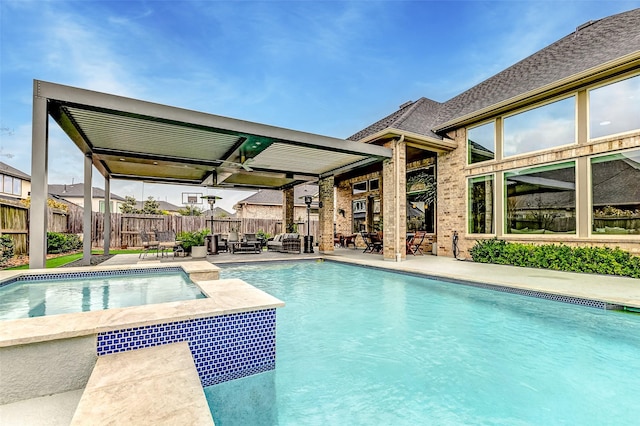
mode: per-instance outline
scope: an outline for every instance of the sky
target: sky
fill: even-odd
[[[586,22],[640,7],[640,1],[264,1],[130,1],[0,0],[0,161],[31,175],[31,131],[33,80],[37,79],[224,116],[344,139],[395,111],[404,102],[426,97],[442,103],[574,31],[576,27]],[[112,193],[145,201],[149,196],[181,206],[183,191],[222,196],[216,205],[232,212],[233,205],[253,192],[151,184],[112,180]],[[51,120],[49,142],[49,184],[67,184],[83,182],[83,155],[66,135]],[[93,186],[104,188],[104,178],[94,169]]]

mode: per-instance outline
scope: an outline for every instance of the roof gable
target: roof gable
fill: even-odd
[[[78,183],[76,184],[52,184],[48,186],[48,193],[55,195],[62,197],[80,197],[80,198],[84,197],[84,183]],[[92,187],[92,198],[105,198],[105,192],[103,189],[96,187]],[[117,194],[111,193],[111,200],[124,201],[126,200]]]

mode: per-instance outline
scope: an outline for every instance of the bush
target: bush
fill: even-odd
[[[199,231],[189,231],[181,232],[177,237],[185,251],[189,252],[193,246],[205,246],[205,238],[209,233],[209,229],[203,229]]]
[[[0,267],[1,267],[8,263],[9,259],[11,259],[14,255],[14,244],[12,239],[7,235],[0,235]]]
[[[70,252],[79,250],[82,246],[82,242],[79,237],[75,234],[66,234],[54,232],[47,232],[47,254],[54,254]]]
[[[626,276],[640,279],[640,258],[618,248],[613,249],[605,247],[572,247],[552,244],[538,245],[506,242],[495,238],[494,239],[478,241],[470,251],[473,262],[500,264],[576,272]]]

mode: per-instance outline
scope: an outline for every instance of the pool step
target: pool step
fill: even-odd
[[[169,344],[108,355],[99,357],[86,386],[72,420],[71,425],[141,424],[201,425],[214,424],[187,342]]]

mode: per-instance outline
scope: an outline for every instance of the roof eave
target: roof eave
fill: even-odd
[[[447,138],[440,139],[400,129],[389,127],[359,140],[359,142],[370,144],[377,142],[381,142],[392,139],[399,138],[404,136],[404,141],[410,146],[421,149],[437,152],[449,152],[457,148],[457,142]]]
[[[454,119],[439,125],[432,130],[436,133],[443,134],[454,129],[462,127],[471,123],[480,121],[503,112],[510,110],[556,95],[569,91],[586,84],[592,83],[605,78],[632,70],[640,66],[640,50],[608,62],[535,89]]]

